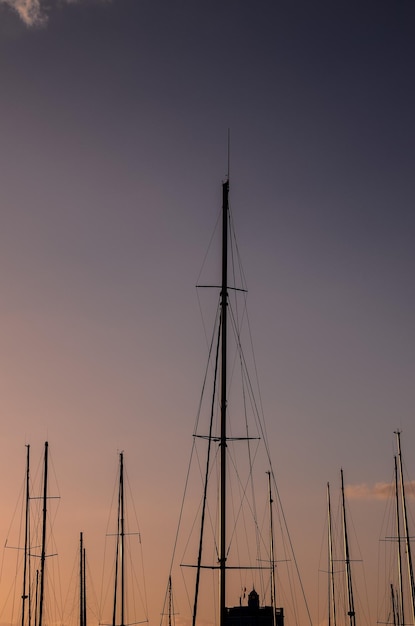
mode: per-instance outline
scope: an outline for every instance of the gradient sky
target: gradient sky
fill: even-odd
[[[318,610],[316,583],[325,518],[326,481],[337,490],[341,465],[351,494],[350,505],[366,571],[372,624],[376,618],[377,553],[384,503],[374,497],[374,485],[392,479],[395,428],[401,428],[409,475],[415,476],[411,451],[415,437],[415,289],[415,124],[415,5],[412,0],[338,1],[309,0],[200,2],[155,0],[98,0],[60,1],[0,0],[0,316],[1,515],[0,537],[6,537],[24,475],[25,443],[31,443],[34,458],[40,459],[44,441],[48,439],[61,496],[55,534],[63,572],[76,554],[79,531],[83,529],[93,568],[98,572],[119,451],[124,450],[141,526],[152,625],[159,621],[206,352],[195,286],[221,204],[221,183],[227,171],[227,128],[231,129],[231,203],[248,284],[250,319],[275,470],[315,623],[323,619]]]

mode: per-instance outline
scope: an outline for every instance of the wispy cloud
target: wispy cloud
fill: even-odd
[[[23,22],[29,27],[37,27],[44,26],[48,20],[48,10],[51,6],[50,1],[44,0],[0,0],[0,4],[6,4],[17,13]],[[78,2],[85,2],[88,0],[64,0],[59,4],[74,4]],[[107,0],[101,0],[102,3]],[[56,0],[56,4],[58,4],[58,0]]]
[[[345,488],[345,494],[349,499],[362,500],[385,500],[394,496],[394,490],[395,488],[393,483],[377,483],[372,486],[365,483],[354,485],[347,485]],[[407,491],[407,496],[414,498],[415,490],[415,481],[410,481],[404,484]]]
[[[24,23],[28,26],[41,26],[45,24],[47,20],[47,16],[45,11],[41,4],[41,0],[0,0],[0,3],[6,4],[16,11]]]

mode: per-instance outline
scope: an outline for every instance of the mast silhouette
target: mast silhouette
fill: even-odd
[[[352,582],[350,558],[348,540],[346,518],[345,501],[344,490],[343,471],[341,468],[341,490],[342,500],[343,522],[344,546],[344,553],[346,569],[346,584],[348,599],[348,613],[350,626],[355,626],[356,623]]]
[[[228,447],[230,441],[247,441],[261,438],[249,436],[247,420],[245,424],[246,433],[244,437],[234,437],[229,434],[228,388],[228,330],[238,319],[234,319],[229,295],[231,290],[246,292],[244,288],[229,286],[228,279],[231,248],[229,193],[229,172],[222,184],[221,276],[219,292],[218,318],[215,322],[215,331],[209,351],[209,358],[215,363],[212,369],[213,385],[209,429],[208,434],[199,435],[197,426],[193,437],[199,437],[208,441],[203,488],[200,511],[200,527],[196,561],[193,565],[181,564],[185,567],[196,567],[196,572],[192,613],[192,626],[196,626],[201,572],[205,568],[214,569],[218,587],[218,595],[213,598],[215,606],[215,621],[217,626],[284,626],[284,609],[275,607],[276,592],[272,510],[271,473],[268,473],[269,481],[270,526],[271,540],[267,565],[245,566],[238,566],[229,561],[230,541],[229,537],[236,537],[243,524],[236,525],[243,518],[242,505],[235,522],[235,528],[226,528],[231,522],[227,503],[229,486],[227,474],[230,468],[237,470],[236,461]],[[262,570],[271,569],[270,593],[272,606],[261,606],[260,597],[253,583],[252,590],[248,593],[246,606],[242,604],[241,596],[239,606],[227,606],[228,580],[229,570]],[[215,519],[218,527],[214,534],[215,564],[205,566],[202,556],[205,526],[209,519],[209,513],[207,501],[209,479],[213,467],[210,462],[213,444],[215,444],[215,460],[218,511]],[[260,532],[256,519],[255,490],[252,477],[252,465],[251,450],[248,448],[249,474],[252,502],[248,502],[250,509],[249,513],[254,519],[254,533]],[[239,329],[235,328],[237,345],[242,369],[246,366],[240,343]],[[259,534],[255,534],[258,553],[260,552]],[[242,386],[246,383],[242,370]],[[259,573],[261,586],[264,580]],[[246,524],[243,529],[247,535]],[[247,496],[244,490],[243,500]],[[166,603],[168,598],[166,591]]]
[[[394,467],[395,489],[396,520],[397,538],[398,548],[397,552],[398,564],[398,579],[399,585],[398,608],[397,606],[398,614],[398,626],[402,626],[405,624],[404,617],[404,600],[403,583],[402,560],[401,530],[399,498],[398,468],[396,454],[394,457]]]
[[[229,202],[229,178],[222,185],[222,272],[221,295],[221,394],[220,398],[221,416],[220,449],[220,548],[219,558],[220,578],[220,626],[224,626],[226,617],[226,502],[226,467],[227,427],[227,317],[228,295],[228,224]]]
[[[335,595],[334,572],[333,545],[332,522],[331,510],[330,491],[329,483],[327,483],[327,495],[328,517],[328,545],[329,567],[329,578],[328,595],[329,599],[328,614],[328,622],[329,626],[336,626],[336,606]]]
[[[83,534],[84,533],[80,532],[80,595],[80,626],[87,626],[86,611],[86,557],[84,545],[83,540]]]
[[[116,554],[115,575],[114,592],[113,615],[112,626],[116,626],[117,600],[119,594],[121,604],[120,611],[120,626],[125,626],[125,563],[124,552],[125,548],[124,507],[124,486],[123,453],[121,452],[119,457],[120,461],[119,480],[118,503],[117,530],[117,541]],[[120,595],[118,592],[119,586],[117,581],[120,572]]]
[[[41,557],[40,568],[39,614],[38,626],[43,626],[44,591],[45,575],[46,547],[46,532],[47,510],[47,491],[48,469],[48,442],[45,442],[44,457],[44,470],[43,493],[43,508],[42,531]]]
[[[28,578],[30,582],[30,569],[29,554],[28,554],[30,543],[30,514],[29,505],[30,495],[29,491],[30,461],[30,445],[27,444],[26,467],[25,505],[25,527],[24,550],[23,582],[22,597],[22,613],[21,626],[25,626],[26,608],[26,600],[29,599],[28,606],[28,622],[29,626],[31,622],[30,607],[30,586],[28,590]]]
[[[275,564],[274,541],[273,514],[273,509],[272,504],[273,504],[271,484],[271,473],[269,470],[267,473],[268,477],[269,499],[270,527],[270,558],[271,580],[271,602],[272,612],[273,626],[276,626],[276,593],[275,570]]]
[[[402,459],[400,437],[401,431],[398,430],[394,432],[397,436],[398,456],[400,480],[402,507],[404,527],[406,548],[408,572],[408,578],[411,594],[411,600],[412,622],[415,626],[415,591],[413,570],[411,546],[409,532],[407,512],[406,504],[405,489],[403,474]]]

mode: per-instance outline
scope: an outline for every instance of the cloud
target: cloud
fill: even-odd
[[[0,4],[5,4],[12,8],[19,16],[24,23],[29,27],[38,27],[43,26],[48,22],[47,5],[47,0],[0,0]],[[75,4],[79,2],[86,2],[86,0],[62,0],[62,2],[55,0],[56,5],[67,4]],[[97,0],[97,2],[104,2],[107,0]],[[50,10],[51,5],[49,0],[48,5]]]
[[[395,491],[395,487],[393,483],[376,483],[375,485],[371,486],[365,483],[354,485],[347,485],[345,488],[345,494],[348,499],[361,500],[385,500],[394,496]],[[405,483],[405,488],[407,492],[406,496],[413,499],[415,492],[415,481],[409,481]]]
[[[0,0],[0,3],[6,4],[16,11],[24,23],[28,26],[41,26],[45,24],[47,20],[46,14],[41,4],[41,0]]]

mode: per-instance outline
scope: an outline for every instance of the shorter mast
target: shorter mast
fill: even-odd
[[[401,529],[399,498],[398,470],[397,463],[397,458],[395,454],[394,461],[395,491],[396,515],[397,542],[398,544],[397,554],[398,564],[398,571],[399,591],[397,611],[398,615],[398,626],[402,626],[405,624],[404,617],[404,603],[402,563]]]
[[[402,458],[400,440],[401,431],[398,430],[394,432],[397,436],[398,456],[399,466],[400,482],[404,528],[405,536],[407,560],[408,572],[408,578],[411,594],[412,623],[415,625],[415,591],[412,558],[411,547],[409,533],[408,521],[406,505],[405,488],[403,476]]]
[[[130,622],[129,626],[139,623],[148,622],[147,611],[147,604],[145,582],[143,576],[143,587],[138,589],[138,573],[135,568],[135,560],[131,554],[126,555],[129,547],[127,536],[138,535],[138,544],[136,549],[140,551],[139,560],[143,567],[140,532],[128,532],[128,517],[126,509],[125,488],[128,482],[124,464],[124,454],[122,451],[119,455],[119,462],[118,485],[116,525],[115,533],[110,533],[115,539],[115,564],[111,569],[113,573],[112,580],[113,601],[111,626],[126,626],[136,607],[136,601],[141,599],[145,618],[139,622]],[[132,584],[137,593],[127,599],[127,593],[130,589],[128,582]]]
[[[274,542],[273,517],[272,503],[273,504],[271,485],[271,473],[272,472],[268,471],[269,501],[270,523],[270,559],[271,581],[271,603],[273,618],[273,626],[276,626],[276,594],[275,571],[275,565]]]
[[[85,550],[83,542],[83,534],[81,531],[80,536],[80,626],[87,626],[86,611],[86,559]]]
[[[45,581],[45,572],[46,550],[46,532],[47,510],[47,492],[48,470],[48,442],[45,442],[44,457],[44,469],[43,492],[43,509],[42,532],[41,558],[40,567],[39,615],[38,626],[43,626],[44,591]]]
[[[31,620],[30,595],[30,581],[28,586],[28,578],[30,580],[30,564],[29,557],[30,535],[30,512],[29,505],[30,495],[29,491],[30,487],[29,485],[30,465],[30,445],[27,445],[26,472],[25,504],[25,527],[24,550],[23,584],[22,595],[22,613],[21,626],[25,626],[26,609],[25,611],[26,604],[26,600],[29,600],[28,605],[28,623],[30,626]]]
[[[119,525],[119,529],[121,545],[121,626],[124,626],[125,622],[125,529],[124,524],[125,520],[124,503],[124,482],[123,459],[123,454],[121,451],[120,456],[120,496],[119,508],[120,512]]]
[[[328,546],[329,568],[329,576],[328,595],[329,599],[328,614],[328,622],[329,626],[336,626],[336,607],[335,596],[334,573],[333,544],[331,511],[330,494],[330,490],[329,483],[327,483],[327,495],[328,517]]]
[[[87,614],[86,593],[86,551],[84,547],[83,552],[83,578],[84,582],[83,589],[83,601],[84,599],[83,607],[83,611],[84,617],[83,622],[83,626],[87,626]]]
[[[348,599],[348,613],[350,626],[355,626],[356,622],[355,619],[355,615],[353,591],[351,570],[349,550],[346,517],[345,502],[344,490],[343,471],[341,468],[341,489],[342,501],[343,523],[344,547],[344,554],[346,570],[346,584]]]
[[[121,452],[119,457],[120,461],[119,478],[118,504],[117,525],[117,540],[116,557],[115,572],[114,593],[113,616],[112,626],[116,626],[117,602],[120,593],[120,626],[125,626],[125,561],[124,557],[125,543],[124,518],[124,487],[123,464],[123,452]],[[119,587],[118,578],[119,568],[120,570],[120,592],[118,592]]]

